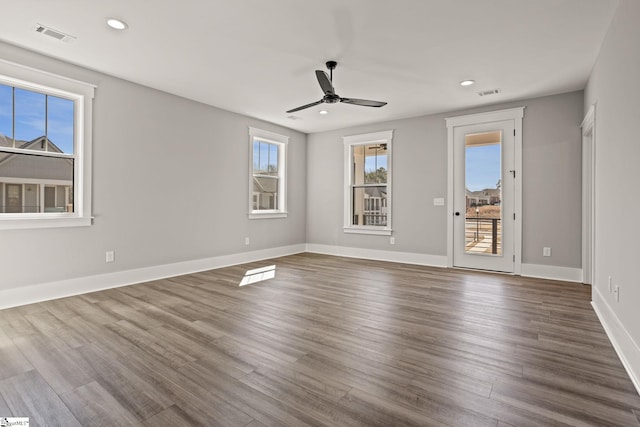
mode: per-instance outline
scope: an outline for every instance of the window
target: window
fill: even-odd
[[[281,218],[287,216],[286,201],[286,149],[289,137],[249,127],[250,142],[249,210],[249,217],[253,219],[258,218]]]
[[[87,84],[0,60],[0,229],[30,228],[91,225],[90,177],[91,127],[92,102],[94,87]]]
[[[392,230],[391,225],[391,151],[393,130],[343,137],[345,149],[345,214],[344,231],[350,233],[390,235]]]

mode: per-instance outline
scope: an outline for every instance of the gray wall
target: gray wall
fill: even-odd
[[[97,84],[94,106],[93,167],[93,209],[96,223],[90,227],[0,231],[0,290],[85,276],[304,243],[306,215],[306,136],[301,133],[208,106],[64,63],[5,44],[0,44],[0,57],[29,66]],[[288,218],[253,220],[247,218],[248,201],[249,125],[289,136],[288,159]],[[106,250],[116,250],[116,263],[105,264]],[[251,246],[244,246],[244,236],[251,237]]]
[[[639,193],[640,175],[638,164],[640,157],[640,142],[637,129],[640,112],[638,101],[640,97],[640,45],[640,3],[636,0],[622,0],[605,39],[585,92],[585,113],[591,104],[597,103],[595,121],[596,139],[596,211],[595,216],[596,236],[595,265],[595,286],[617,318],[620,323],[635,342],[635,372],[640,376],[640,313],[639,309],[640,293],[640,281],[638,271],[640,232],[635,223],[635,214],[640,212],[640,200]],[[620,286],[620,301],[616,303],[614,295],[608,292],[608,276],[612,276],[613,284]],[[630,363],[634,359],[627,353]]]
[[[581,137],[580,126],[583,115],[583,92],[581,91],[476,109],[426,116],[308,135],[307,216],[307,243],[446,256],[446,207],[433,207],[433,198],[447,196],[447,131],[444,118],[485,111],[490,111],[526,105],[523,127],[523,263],[581,268]],[[397,242],[392,247],[387,236],[356,235],[343,233],[343,136],[377,131],[394,129],[393,152],[393,232]],[[542,257],[542,246],[552,246],[552,257]]]

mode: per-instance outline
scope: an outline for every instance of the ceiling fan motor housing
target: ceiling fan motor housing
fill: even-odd
[[[340,97],[338,95],[334,94],[326,94],[323,99],[325,103],[334,104],[332,103],[337,103],[340,101]]]

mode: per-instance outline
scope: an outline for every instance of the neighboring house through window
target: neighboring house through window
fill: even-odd
[[[344,197],[345,209],[344,231],[348,233],[377,234],[391,235],[391,152],[393,131],[389,130],[380,132],[349,136],[343,138],[345,149],[345,193]]]
[[[287,216],[286,201],[286,150],[289,137],[254,128],[249,128],[250,140],[250,166],[249,189],[249,218],[279,218]]]
[[[91,225],[90,177],[91,127],[92,102],[94,87],[84,83],[7,62],[0,61],[0,229]]]

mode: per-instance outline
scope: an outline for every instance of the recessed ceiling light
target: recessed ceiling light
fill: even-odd
[[[324,115],[328,114],[328,111],[326,110],[321,110],[320,109],[319,114]]]
[[[124,30],[128,28],[128,25],[123,21],[119,19],[115,18],[107,18],[106,21],[107,25],[112,28],[118,30]]]
[[[476,82],[473,80],[464,80],[460,82],[461,87],[462,86],[469,86],[474,84]]]

